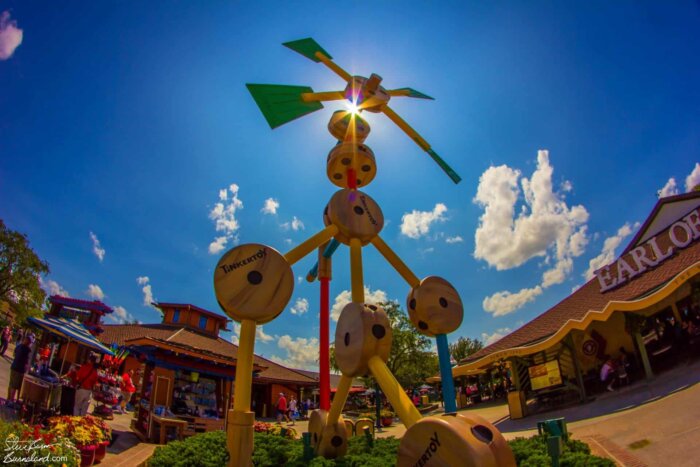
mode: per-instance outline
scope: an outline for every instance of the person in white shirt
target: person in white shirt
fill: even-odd
[[[609,391],[614,391],[613,386],[616,378],[616,374],[615,365],[612,359],[608,357],[605,362],[601,368],[600,373],[600,378],[603,383],[608,383],[606,389]]]

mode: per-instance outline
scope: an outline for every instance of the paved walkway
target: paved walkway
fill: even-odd
[[[479,404],[465,410],[476,413],[495,424],[508,439],[520,436],[529,436],[536,432],[536,422],[547,418],[564,417],[573,436],[588,443],[596,454],[611,458],[622,466],[668,466],[679,467],[700,465],[700,361],[683,364],[648,381],[641,381],[617,391],[600,395],[593,402],[511,421],[505,403]],[[157,445],[141,442],[130,430],[131,414],[117,415],[110,423],[117,438],[101,465],[111,467],[137,467],[150,457]],[[5,358],[0,358],[0,394],[5,397],[13,348],[9,348]],[[377,433],[379,437],[403,436],[406,427],[398,423]],[[308,422],[298,421],[293,428],[300,434],[308,429]]]

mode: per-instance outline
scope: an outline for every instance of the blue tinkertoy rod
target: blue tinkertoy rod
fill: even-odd
[[[438,334],[436,337],[439,362],[442,385],[442,392],[444,403],[445,413],[453,413],[457,411],[454,384],[452,374],[452,370],[450,362],[450,357],[447,336],[444,334]]]
[[[335,238],[332,238],[323,253],[323,258],[330,258],[337,249],[340,244]],[[310,270],[307,274],[307,281],[312,282],[316,277],[318,273],[318,261]]]

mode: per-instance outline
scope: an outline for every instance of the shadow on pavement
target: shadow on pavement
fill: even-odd
[[[546,419],[564,417],[567,423],[618,413],[645,404],[661,399],[672,394],[686,389],[700,382],[700,360],[696,360],[689,363],[681,363],[674,368],[654,376],[652,380],[642,380],[623,387],[615,391],[596,395],[594,400],[586,403],[534,414],[521,419],[513,420],[507,417],[494,423],[500,431],[505,433],[537,429],[537,422]]]

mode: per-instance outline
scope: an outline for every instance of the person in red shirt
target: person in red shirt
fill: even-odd
[[[276,405],[277,413],[277,422],[280,423],[284,418],[288,423],[290,420],[287,414],[287,401],[284,393],[280,393],[279,398]]]
[[[98,379],[97,368],[97,357],[91,354],[88,362],[80,367],[73,377],[73,382],[76,388],[76,392],[74,408],[74,416],[83,416],[87,414],[92,397],[92,391]]]
[[[130,401],[133,394],[136,390],[132,380],[133,373],[133,369],[128,372],[123,372],[120,387],[122,394],[122,399],[120,403],[120,411],[122,414],[126,413],[126,404]]]

